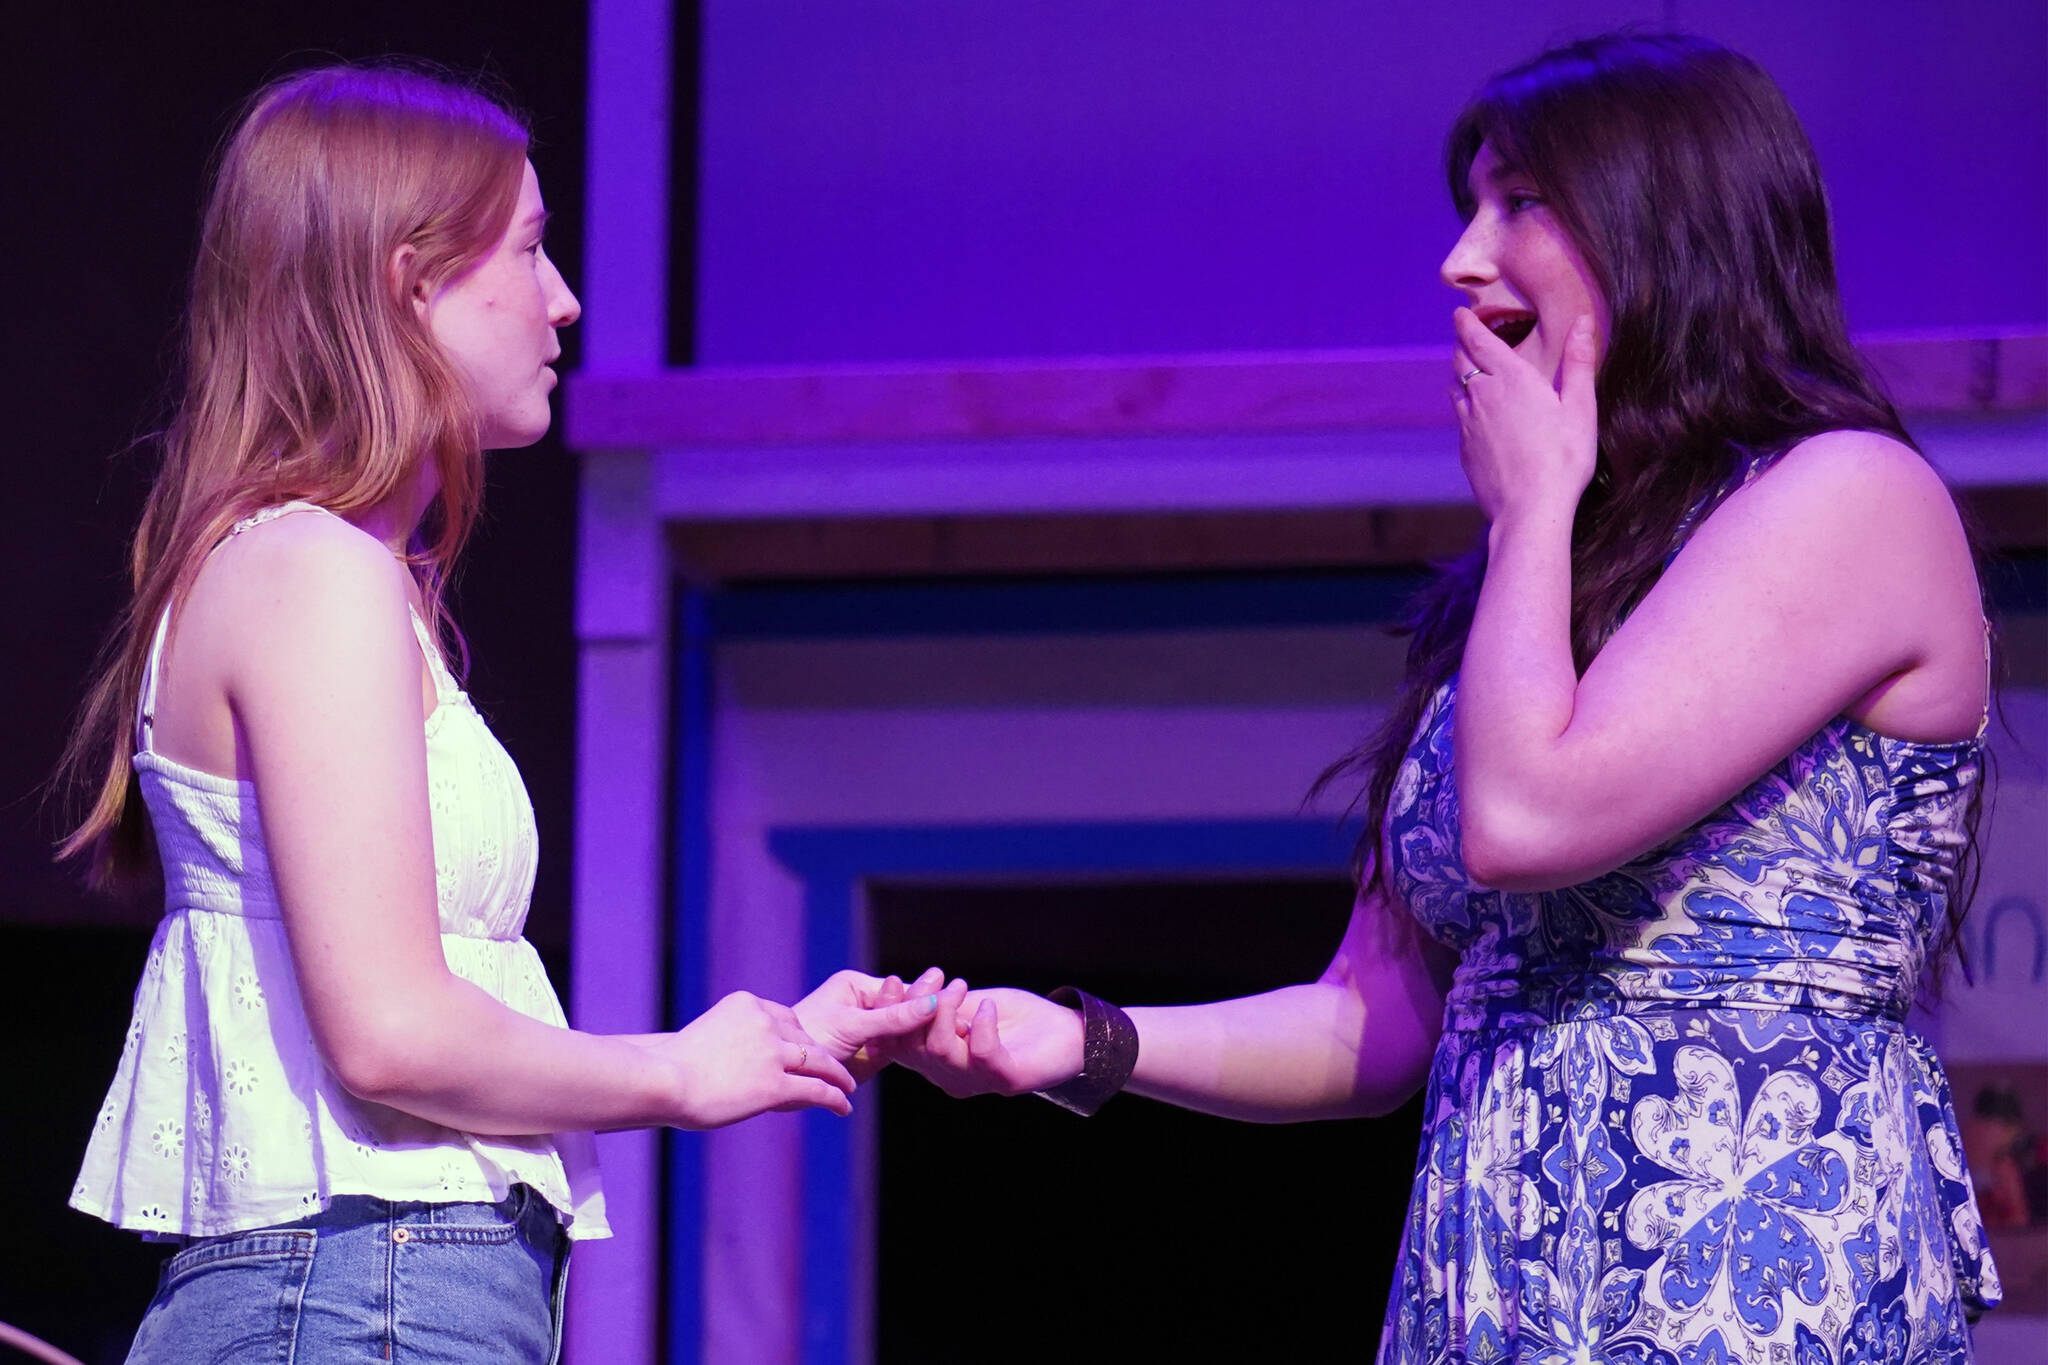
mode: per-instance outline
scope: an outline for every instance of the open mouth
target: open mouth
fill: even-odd
[[[1513,313],[1500,315],[1490,320],[1487,325],[1493,333],[1511,348],[1518,347],[1533,331],[1539,319],[1532,313]]]

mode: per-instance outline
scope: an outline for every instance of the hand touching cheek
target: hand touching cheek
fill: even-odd
[[[1556,388],[1541,372],[1482,324],[1470,309],[1459,308],[1453,318],[1459,342],[1453,354],[1458,384],[1453,396],[1460,432],[1460,459],[1480,508],[1491,522],[1528,511],[1570,517],[1595,470],[1598,432],[1595,380],[1597,348],[1594,319],[1583,315],[1569,327]]]

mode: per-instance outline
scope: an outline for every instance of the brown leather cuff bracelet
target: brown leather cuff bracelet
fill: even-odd
[[[1138,1057],[1139,1039],[1133,1023],[1121,1009],[1071,986],[1062,986],[1047,997],[1056,1003],[1082,1012],[1084,1027],[1084,1068],[1078,1076],[1036,1094],[1083,1117],[1093,1115],[1130,1080]]]

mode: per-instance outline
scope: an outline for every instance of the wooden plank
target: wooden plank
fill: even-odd
[[[1324,430],[1362,427],[1443,425],[1448,415],[1446,365],[1433,350],[1281,355],[1027,361],[936,367],[672,370],[645,379],[578,377],[571,383],[570,439],[579,450],[618,446],[862,442],[942,439]]]
[[[1446,360],[1438,347],[1337,352],[1063,359],[920,366],[668,370],[639,378],[580,374],[570,378],[567,414],[570,443],[580,450],[897,442],[931,440],[1293,432],[1450,425]],[[1861,346],[1903,409],[1913,414],[2034,412],[2048,407],[2048,332],[1872,336]]]
[[[1859,345],[1896,405],[1905,413],[1990,413],[2037,411],[2048,406],[2048,334],[2004,333],[1984,335],[1890,335],[1866,338]]]
[[[1445,506],[1211,514],[761,519],[671,523],[668,536],[675,560],[692,578],[720,582],[816,579],[1268,570],[1418,564],[1454,555],[1473,544],[1483,525],[1475,506]]]
[[[1995,398],[1998,406],[2006,410],[2037,411],[2048,409],[2048,333],[2024,333],[1999,338],[1996,343],[1999,348],[1999,360]]]
[[[677,568],[696,582],[727,583],[830,579],[1250,571],[1420,565],[1454,556],[1473,544],[1484,525],[1475,506],[1450,505],[1193,514],[1157,514],[744,519],[672,522],[666,531]],[[1986,550],[2024,554],[2048,551],[2048,487],[1965,488],[1959,494]]]

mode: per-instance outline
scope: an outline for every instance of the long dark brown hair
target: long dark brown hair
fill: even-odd
[[[1612,315],[1609,343],[1597,380],[1599,414],[1597,471],[1577,510],[1572,539],[1572,647],[1580,672],[1651,588],[1700,516],[1741,481],[1808,437],[1839,428],[1877,431],[1919,450],[1850,342],[1837,286],[1827,202],[1812,146],[1776,84],[1751,60],[1702,38],[1675,35],[1612,35],[1559,46],[1490,80],[1455,121],[1446,144],[1446,170],[1452,200],[1465,221],[1476,211],[1467,175],[1483,144],[1530,176],[1589,266]],[[1388,716],[1365,743],[1327,768],[1313,790],[1361,777],[1364,824],[1354,863],[1366,889],[1388,890],[1386,859],[1378,855],[1388,804],[1403,757],[1431,698],[1459,669],[1485,567],[1485,541],[1441,571],[1419,595],[1401,628],[1412,636],[1403,682]]]

